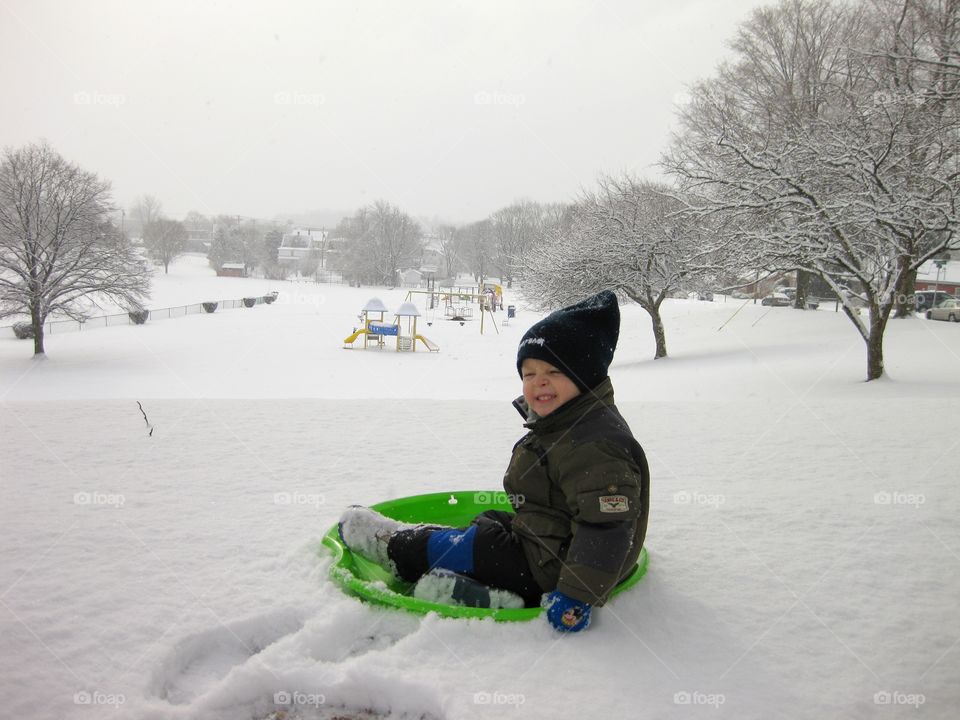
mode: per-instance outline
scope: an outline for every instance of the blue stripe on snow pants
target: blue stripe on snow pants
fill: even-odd
[[[427,543],[427,552],[428,564],[430,568],[443,568],[459,573],[468,574],[474,572],[474,544],[477,528],[474,524],[464,530],[456,529],[439,530],[431,533]]]
[[[509,590],[521,596],[529,608],[538,606],[542,594],[554,588],[541,588],[532,575],[519,539],[512,531],[512,513],[491,510],[477,516],[466,529],[426,527],[397,532],[391,539],[388,546],[388,556],[394,563],[401,578],[413,583],[433,567],[442,567],[470,576],[491,587]]]

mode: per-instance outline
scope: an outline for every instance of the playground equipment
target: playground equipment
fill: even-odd
[[[444,317],[448,320],[457,321],[462,325],[474,318],[474,304],[479,305],[480,314],[480,331],[483,335],[485,328],[485,321],[492,323],[498,335],[499,331],[493,312],[496,306],[502,307],[502,290],[499,285],[490,285],[480,293],[478,287],[434,290],[409,290],[405,300],[411,304],[415,295],[424,295],[428,324],[432,326],[432,322],[436,315],[436,309],[441,302],[444,306]]]
[[[439,352],[439,347],[427,338],[417,333],[416,324],[420,314],[414,303],[404,301],[395,313],[394,323],[390,323],[384,320],[384,315],[387,311],[385,304],[378,298],[371,298],[366,304],[358,317],[362,324],[360,328],[355,328],[353,333],[344,339],[344,349],[352,349],[354,342],[363,335],[363,348],[366,349],[372,344],[381,349],[385,346],[385,337],[396,337],[396,351],[415,351],[418,340],[431,352]],[[401,318],[406,318],[406,333],[404,330]],[[371,313],[379,313],[379,318],[371,318]]]

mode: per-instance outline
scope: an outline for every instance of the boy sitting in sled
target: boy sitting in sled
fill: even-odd
[[[614,404],[613,387],[606,373],[618,341],[620,319],[616,296],[607,290],[551,314],[527,330],[518,347],[517,363],[524,394],[513,403],[523,416],[528,433],[515,445],[503,482],[516,514],[492,510],[479,514],[466,529],[403,524],[360,506],[349,507],[340,520],[340,534],[348,548],[391,570],[398,578],[417,583],[416,596],[435,598],[437,590],[462,603],[498,607],[545,606],[549,623],[561,631],[580,631],[589,625],[592,607],[603,605],[616,585],[630,573],[642,549],[647,523],[650,475],[644,453]]]

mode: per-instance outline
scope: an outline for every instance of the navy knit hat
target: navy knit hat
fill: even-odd
[[[517,359],[517,368],[522,377],[521,365],[524,359],[531,358],[543,360],[558,368],[584,392],[593,389],[605,379],[618,341],[620,320],[618,301],[614,293],[608,290],[603,291],[580,302],[556,311],[532,326],[524,335],[519,345]]]

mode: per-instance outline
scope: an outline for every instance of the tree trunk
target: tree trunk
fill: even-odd
[[[806,309],[807,292],[812,274],[803,270],[797,270],[797,280],[796,293],[794,301],[794,308],[799,309]]]
[[[35,356],[45,354],[44,343],[44,335],[43,322],[35,308],[31,312],[31,318],[34,335],[34,352]]]
[[[659,308],[668,291],[663,290],[655,300],[648,292],[642,294],[631,288],[625,286],[623,290],[630,299],[639,304],[650,315],[656,346],[654,359],[659,359],[667,356],[667,351],[664,325],[659,312]]]
[[[869,335],[866,339],[867,349],[867,381],[878,379],[884,375],[883,351],[883,338],[886,322],[886,318],[879,313],[871,310],[870,315]]]
[[[915,306],[915,301],[914,297],[916,284],[917,269],[913,269],[905,271],[897,288],[897,293],[894,317],[899,318],[912,317]],[[909,257],[904,261],[909,262]]]
[[[164,261],[164,266],[165,274],[168,274],[168,271],[169,261]]]
[[[653,306],[653,308],[647,310],[651,318],[656,345],[655,359],[659,359],[667,356],[667,350],[665,336],[665,331],[663,322],[659,312],[659,306]]]

